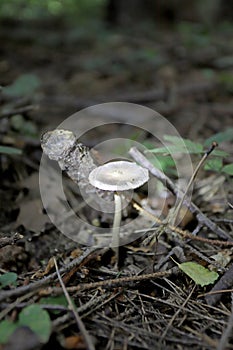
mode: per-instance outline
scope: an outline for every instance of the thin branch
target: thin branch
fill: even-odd
[[[85,304],[84,304],[77,308],[78,312],[84,314],[81,316],[86,317],[88,316],[116,297],[122,292],[112,293],[106,292],[108,293],[104,293],[99,296],[93,296],[93,298]],[[53,328],[56,328],[61,325],[70,320],[70,316],[71,315],[67,314],[57,318],[53,321]]]
[[[175,210],[174,215],[173,213],[172,223],[175,224],[182,206],[184,202],[184,200],[194,181],[197,175],[199,170],[212,151],[216,148],[218,144],[215,142],[213,142],[211,146],[205,153],[198,164],[191,177],[184,193],[180,200],[176,209]]]
[[[214,305],[221,299],[222,295],[223,294],[214,294],[213,292],[217,291],[222,290],[230,289],[232,287],[233,283],[233,263],[231,263],[227,270],[224,274],[217,282],[211,290],[209,294],[205,296],[205,299],[208,305]]]
[[[231,335],[232,335],[233,325],[233,293],[231,293],[231,301],[232,305],[231,310],[231,314],[228,321],[228,324],[220,339],[219,343],[217,347],[217,350],[222,350],[226,349],[228,345],[228,341]]]
[[[150,273],[136,276],[132,276],[106,280],[97,282],[86,283],[80,284],[76,286],[67,287],[67,291],[70,292],[77,292],[85,290],[90,290],[96,288],[114,288],[118,285],[123,287],[127,284],[133,282],[137,282],[150,279],[154,279],[158,278],[167,277],[179,270],[175,267],[166,271]],[[43,291],[43,296],[53,293],[58,294],[62,293],[62,289],[58,287],[49,287],[48,289]]]
[[[164,227],[169,229],[174,232],[175,232],[185,238],[206,243],[213,245],[224,246],[229,247],[233,246],[233,241],[224,241],[206,238],[193,235],[192,233],[186,230],[182,230],[181,228],[171,225],[167,224],[165,225],[163,221],[153,214],[147,211],[143,208],[134,200],[133,201],[133,207],[139,212],[143,215],[147,217],[154,222],[159,225],[164,225]],[[149,232],[149,228],[144,231]]]
[[[77,323],[78,327],[82,334],[85,340],[88,350],[95,350],[95,347],[90,336],[87,331],[84,324],[81,319],[74,304],[73,303],[65,286],[62,279],[58,268],[56,260],[54,256],[54,262],[56,270],[57,275],[62,288],[64,294],[67,300],[70,310],[72,310],[73,313]]]
[[[197,298],[202,298],[204,296],[217,294],[226,293],[233,293],[233,289],[221,289],[223,290],[219,290],[211,291],[207,293],[203,293],[198,295]]]
[[[35,292],[41,288],[46,286],[47,285],[52,281],[53,281],[57,279],[57,273],[55,272],[47,276],[40,280],[35,282],[33,282],[25,286],[21,286],[17,288],[8,291],[4,291],[0,292],[0,302],[8,298],[17,297],[26,293],[33,292]],[[63,268],[61,269],[61,273],[68,271],[74,267],[79,265],[83,263],[88,258],[90,254],[95,253],[100,253],[101,251],[102,250],[96,247],[92,247],[87,249],[86,249],[82,255],[72,261]]]
[[[39,109],[37,105],[29,105],[27,106],[26,106],[18,108],[13,109],[9,111],[4,111],[0,113],[0,118],[4,118],[14,116],[14,115],[27,113],[31,111]]]
[[[0,312],[0,320],[4,318],[5,316],[15,308],[23,301],[32,297],[33,295],[33,293],[28,293],[18,298],[17,299],[17,300],[9,305]]]
[[[132,147],[129,152],[133,159],[144,167],[149,170],[150,173],[162,182],[164,186],[165,186],[178,198],[182,198],[183,192],[177,188],[177,186],[162,172],[159,169],[155,168],[151,162],[135,147]],[[220,237],[224,239],[227,239],[232,242],[233,240],[231,236],[216,224],[207,217],[201,211],[193,202],[184,200],[184,205],[194,214],[195,214],[198,221],[206,226]]]
[[[177,317],[178,315],[186,305],[190,299],[193,293],[196,286],[196,283],[187,297],[184,301],[181,306],[181,308],[177,309],[177,311],[175,312],[170,320],[167,325],[161,337],[159,343],[161,347],[163,341],[164,340],[167,333],[171,327],[174,321]]]
[[[1,248],[7,245],[12,245],[14,244],[19,240],[23,238],[23,235],[20,234],[16,232],[12,237],[4,237],[0,238],[0,248]]]

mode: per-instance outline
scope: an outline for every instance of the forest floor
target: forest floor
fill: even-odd
[[[0,349],[172,349],[233,349],[233,265],[232,261],[233,231],[232,211],[233,207],[232,175],[223,171],[223,167],[233,163],[232,145],[233,107],[233,26],[220,23],[216,29],[208,32],[198,25],[182,23],[171,29],[156,29],[150,26],[113,30],[107,29],[94,21],[71,29],[58,20],[43,22],[22,23],[15,21],[2,23],[0,37],[1,48],[0,69],[1,82],[0,129],[1,144],[22,150],[21,155],[1,153],[0,218],[0,308],[0,339]],[[229,153],[208,170],[201,169],[195,180],[192,201],[197,207],[190,205],[179,228],[174,228],[166,218],[176,196],[177,177],[168,169],[171,186],[164,180],[161,198],[152,198],[145,208],[145,187],[136,193],[139,213],[131,203],[125,222],[141,217],[140,227],[135,226],[134,230],[145,229],[146,234],[120,248],[120,267],[116,270],[114,251],[107,247],[86,247],[66,237],[51,223],[42,205],[39,183],[39,170],[41,155],[40,136],[45,131],[53,129],[75,112],[98,103],[117,101],[134,103],[149,107],[163,115],[178,131],[181,136],[201,145],[214,134],[219,144],[218,150]],[[117,126],[103,126],[84,138],[86,145],[92,147],[103,141],[118,137],[133,138],[123,124],[133,122],[121,115]],[[183,262],[193,262],[215,273],[216,279],[198,282],[198,278],[181,271]],[[111,229],[112,222],[103,222],[93,209],[84,209],[81,214],[89,222]],[[80,198],[75,191],[73,182],[64,176],[70,203],[74,205]],[[164,221],[159,223],[155,217],[164,193],[167,195],[162,217]],[[69,305],[60,284],[56,262],[64,284],[74,304]],[[146,146],[154,141],[145,133],[140,141]],[[193,167],[201,160],[201,154],[192,154]],[[156,177],[144,158],[140,165],[149,167],[151,179]],[[150,232],[146,232],[150,221],[157,223]],[[148,131],[151,120],[146,118],[143,122]],[[29,305],[40,306],[39,310],[27,309]],[[83,127],[89,130],[91,126],[88,119]],[[25,315],[26,310],[29,314],[30,323]],[[133,160],[141,161],[135,154]],[[185,184],[190,178],[183,178]]]

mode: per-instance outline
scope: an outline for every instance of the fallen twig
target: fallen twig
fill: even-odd
[[[228,324],[220,339],[219,343],[217,347],[217,350],[222,350],[226,349],[228,345],[228,341],[231,335],[232,335],[233,323],[233,293],[231,293],[231,305],[232,303],[231,310],[231,314],[228,321]]]
[[[232,288],[233,280],[233,262],[229,267],[227,271],[225,273],[214,286],[211,290],[209,294],[205,296],[205,301],[206,299],[207,304],[211,305],[215,305],[221,298],[222,297],[222,293],[214,294],[213,292],[221,290],[225,290],[230,288],[231,286]]]
[[[67,291],[70,292],[76,292],[86,290],[90,290],[96,288],[114,288],[118,285],[123,286],[124,288],[125,284],[127,284],[133,282],[138,282],[143,280],[154,279],[158,278],[167,277],[179,270],[175,267],[166,271],[158,272],[134,276],[132,276],[106,280],[97,282],[85,283],[80,284],[76,286],[67,287]],[[59,294],[62,292],[62,289],[58,287],[50,287],[46,290],[42,291],[41,295],[47,295],[52,293]]]
[[[175,208],[175,211],[173,215],[172,223],[175,224],[186,196],[192,185],[197,175],[199,170],[209,155],[215,149],[218,144],[215,142],[213,142],[210,148],[206,151],[198,164],[191,177],[183,195],[181,198],[179,203],[178,204],[177,208]]]
[[[0,302],[8,298],[17,297],[18,297],[26,293],[32,292],[36,292],[39,289],[46,286],[47,285],[52,281],[56,280],[57,278],[57,273],[55,272],[47,276],[40,280],[35,282],[33,282],[25,286],[21,286],[17,288],[8,291],[4,291],[0,292]],[[99,248],[93,247],[85,250],[83,254],[77,258],[72,261],[59,271],[61,272],[59,273],[63,273],[71,269],[75,266],[82,264],[92,253],[100,252],[101,251]]]
[[[133,201],[133,207],[139,212],[143,215],[147,217],[154,222],[159,225],[164,225],[164,227],[169,229],[170,230],[179,234],[183,237],[186,238],[193,240],[199,241],[204,243],[208,243],[212,245],[224,246],[229,247],[233,246],[233,241],[226,241],[211,239],[206,238],[193,235],[192,233],[186,230],[182,230],[181,228],[166,223],[166,224],[160,219],[153,214],[147,211],[143,208],[134,200]]]
[[[175,185],[170,178],[169,178],[162,172],[159,169],[155,168],[151,162],[135,147],[132,147],[129,152],[133,159],[144,167],[149,170],[150,173],[162,182],[164,186],[165,186],[178,198],[183,198],[183,192],[179,189]],[[220,237],[228,240],[233,243],[232,237],[215,223],[212,221],[204,214],[201,211],[194,203],[184,200],[184,205],[194,214],[195,214],[198,221],[206,226],[210,229]]]
[[[160,339],[159,341],[160,347],[162,344],[163,340],[164,340],[167,333],[171,327],[174,321],[177,317],[178,315],[186,305],[190,299],[193,293],[195,288],[196,288],[196,285],[194,285],[194,286],[189,294],[182,304],[181,307],[182,308],[177,309],[177,311],[173,314],[172,318],[171,318],[162,334]]]
[[[28,106],[17,108],[7,111],[4,111],[0,113],[0,118],[4,118],[13,116],[18,114],[22,114],[35,110],[39,109],[37,105],[28,105]]]
[[[86,317],[103,306],[109,302],[121,293],[121,292],[114,293],[110,292],[112,293],[106,292],[108,293],[103,293],[99,296],[93,296],[93,298],[86,303],[77,308],[78,312],[83,314],[82,317]],[[54,329],[60,326],[65,323],[65,322],[70,321],[73,323],[71,319],[70,314],[66,314],[62,316],[57,318],[53,321],[53,327]]]
[[[23,235],[20,234],[16,232],[13,236],[9,237],[4,237],[0,238],[0,248],[1,248],[7,245],[12,245],[14,244],[19,240],[23,238]]]
[[[81,319],[75,306],[72,301],[66,288],[61,277],[57,264],[56,260],[54,257],[54,262],[56,270],[57,275],[62,288],[64,294],[67,300],[69,307],[70,310],[72,310],[74,316],[77,323],[78,327],[82,334],[84,338],[88,349],[91,350],[95,350],[95,347],[90,336],[87,331],[85,326]]]
[[[16,301],[10,304],[6,307],[0,312],[0,320],[2,319],[10,312],[15,308],[19,305],[17,304],[19,304],[26,299],[30,299],[33,295],[33,293],[27,293],[22,296],[18,298],[17,299]]]

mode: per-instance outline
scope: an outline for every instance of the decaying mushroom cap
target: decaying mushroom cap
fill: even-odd
[[[127,161],[113,161],[115,162],[110,162],[96,168],[89,174],[89,181],[91,185],[99,189],[109,191],[123,191],[137,188],[141,186],[148,181],[149,177],[148,170],[134,163]]]
[[[56,160],[58,161],[64,158],[74,145],[76,141],[76,137],[73,132],[69,131],[70,130],[55,129],[55,130],[47,132],[46,133],[42,135],[41,141],[41,145],[43,150],[45,154],[49,156],[50,159]]]

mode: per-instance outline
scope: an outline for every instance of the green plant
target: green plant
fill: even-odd
[[[26,136],[26,135],[32,137],[38,137],[37,133],[37,129],[36,124],[29,120],[26,120],[22,115],[18,114],[11,117],[10,124],[12,129],[19,134]]]
[[[18,149],[19,148],[4,146],[0,146],[0,154],[15,155],[20,155],[22,154],[22,150]]]
[[[8,286],[13,285],[15,286],[16,285],[17,277],[18,277],[16,273],[12,272],[8,272],[0,276],[0,289],[1,289]]]
[[[42,309],[39,305],[35,304],[30,304],[32,305],[27,306],[20,312],[19,317],[17,322],[12,322],[8,320],[3,320],[5,321],[0,322],[0,344],[4,344],[8,342],[8,340],[13,333],[18,327],[25,326],[29,327],[34,333],[36,333],[41,343],[46,343],[49,339],[52,329],[52,324],[48,312]]]
[[[218,144],[224,141],[233,141],[233,128],[230,128],[225,131],[218,133],[214,135],[209,138],[202,144],[198,142],[191,141],[190,139],[182,139],[176,136],[164,135],[164,140],[169,144],[165,147],[152,148],[148,151],[154,154],[162,156],[165,158],[170,157],[174,154],[181,153],[188,153],[192,155],[201,156],[205,153],[205,149],[211,145],[213,141],[217,142]],[[230,155],[226,152],[218,149],[212,152],[211,157],[204,165],[204,170],[214,171],[230,175],[233,175],[233,163],[224,165],[224,158]]]
[[[203,287],[204,286],[214,283],[217,278],[219,277],[218,273],[214,271],[210,271],[210,270],[195,262],[189,261],[190,262],[185,262],[180,264],[175,261],[179,268],[181,270],[187,275],[197,284]]]
[[[3,88],[3,94],[8,97],[14,98],[19,97],[25,97],[32,96],[37,90],[41,85],[41,81],[40,80],[36,75],[32,74],[22,74],[10,85],[7,86]]]
[[[0,5],[0,17],[14,18],[20,16],[19,18],[25,20],[29,20],[41,18],[47,18],[53,16],[64,16],[68,18],[80,19],[85,18],[93,14],[98,14],[105,3],[105,0],[65,0],[49,0],[45,1],[31,0],[1,0]]]

